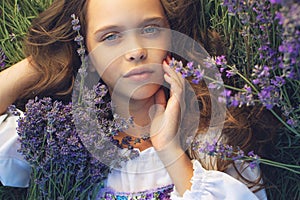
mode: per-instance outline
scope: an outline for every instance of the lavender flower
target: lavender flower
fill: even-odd
[[[76,189],[72,198],[84,195],[88,195],[92,190],[91,184],[95,185],[101,183],[107,172],[107,167],[100,162],[96,162],[89,152],[84,147],[75,129],[71,112],[71,104],[63,105],[61,102],[53,101],[49,98],[31,100],[27,103],[26,108],[25,117],[20,118],[18,122],[18,133],[20,137],[21,146],[20,151],[33,168],[35,176],[34,175],[33,180],[37,185],[40,197],[55,198],[55,191],[65,195],[67,198],[68,191]],[[51,187],[53,194],[47,192]],[[60,185],[64,187],[57,187]]]
[[[77,35],[74,40],[79,46],[78,50],[77,51],[77,52],[81,58],[85,55],[85,50],[84,41],[83,43],[84,39],[83,37],[80,33],[80,31],[81,27],[79,23],[80,23],[79,19],[74,15],[76,14],[72,14],[71,16],[72,20],[71,22],[73,30],[77,33]]]
[[[35,172],[34,182],[38,183],[39,187],[40,195],[48,198],[52,196],[47,192],[50,188],[66,196],[68,191],[75,190],[72,194],[77,197],[84,195],[88,195],[95,189],[91,185],[95,186],[101,183],[106,177],[109,171],[108,166],[118,167],[121,162],[134,158],[139,155],[133,150],[122,156],[118,150],[120,144],[113,137],[117,132],[128,127],[132,120],[127,121],[116,115],[110,120],[108,113],[111,113],[111,104],[103,99],[107,94],[107,88],[101,84],[97,84],[92,91],[86,90],[83,94],[83,102],[87,103],[79,106],[70,104],[65,105],[57,101],[53,101],[49,98],[30,100],[26,105],[25,117],[21,118],[18,123],[18,133],[20,137],[21,147],[20,151],[28,162],[32,165]],[[61,188],[56,185],[68,185]],[[67,184],[65,181],[68,175]],[[55,184],[51,182],[55,179]],[[15,110],[12,106],[11,111]]]
[[[17,109],[15,105],[10,105],[7,110],[8,112],[15,116],[20,116],[20,113]]]
[[[246,49],[245,56],[246,62],[242,61],[242,66],[237,66],[238,71],[233,71],[229,64],[225,61],[223,57],[216,58],[215,63],[219,68],[221,73],[225,73],[225,77],[232,79],[236,85],[225,85],[226,89],[231,91],[231,93],[223,92],[223,96],[219,98],[220,102],[227,101],[228,106],[254,105],[255,102],[263,105],[268,109],[291,131],[299,136],[299,131],[295,130],[300,126],[293,122],[300,118],[299,110],[295,109],[291,112],[284,110],[288,108],[297,108],[300,97],[296,88],[299,88],[300,73],[299,69],[300,61],[300,32],[299,28],[300,17],[294,13],[300,13],[300,6],[299,1],[293,0],[273,0],[251,1],[241,1],[231,0],[229,1],[223,1],[223,6],[227,8],[229,15],[235,16],[234,19],[240,23],[241,40],[246,41],[245,49],[250,45],[252,49]],[[272,110],[276,107],[281,108],[286,117],[282,118]],[[252,90],[245,90],[246,86]],[[214,88],[215,84],[208,86]]]
[[[199,153],[203,153],[207,155],[216,157],[225,160],[232,160],[234,161],[239,160],[250,161],[249,166],[249,167],[253,169],[259,165],[260,161],[259,162],[260,157],[256,155],[253,151],[250,152],[246,155],[243,150],[242,151],[239,147],[235,147],[219,142],[218,144],[217,140],[215,140],[211,143],[206,142],[202,145],[201,143],[197,142],[193,142],[193,148],[194,150],[198,150]]]
[[[193,62],[188,62],[186,66],[183,66],[183,63],[180,61],[178,61],[173,58],[169,64],[170,67],[175,69],[175,71],[181,73],[183,78],[187,78],[191,77],[194,84],[199,84],[199,83],[204,77],[204,69],[201,69],[199,65],[197,66],[195,66]]]
[[[7,59],[7,58],[4,52],[0,46],[0,71],[5,68],[6,64],[5,60]]]
[[[200,140],[195,139],[192,143],[192,149],[197,152],[198,150],[198,153],[203,154],[214,157],[224,160],[239,161],[237,160],[248,162],[249,164],[248,166],[252,169],[256,168],[259,164],[263,164],[267,165],[274,166],[299,174],[300,174],[300,166],[298,165],[294,165],[282,163],[262,158],[254,153],[254,151],[249,151],[246,155],[243,150],[241,150],[239,146],[235,147],[227,144],[224,144],[216,139],[213,140],[212,143],[200,141]]]

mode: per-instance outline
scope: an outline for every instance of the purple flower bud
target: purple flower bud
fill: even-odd
[[[74,31],[80,31],[81,26],[79,25],[74,25],[73,28]]]
[[[5,60],[7,59],[6,55],[5,55],[3,50],[2,49],[1,47],[0,50],[0,72],[1,70],[1,69],[5,68],[6,65]]]
[[[217,56],[216,59],[216,64],[222,66],[222,65],[226,65],[227,63],[227,61],[224,55],[220,56]]]

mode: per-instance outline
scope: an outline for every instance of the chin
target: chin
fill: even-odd
[[[155,84],[148,84],[150,85],[146,85],[139,88],[135,90],[133,94],[132,94],[130,98],[133,100],[142,100],[153,97],[158,90],[160,89],[161,85]]]

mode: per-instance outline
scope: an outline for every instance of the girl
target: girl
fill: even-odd
[[[116,107],[114,112],[126,116],[128,109],[137,127],[118,134],[115,139],[121,139],[127,136],[142,137],[139,127],[144,127],[149,134],[150,138],[132,146],[140,151],[140,156],[136,159],[126,162],[121,169],[112,169],[107,178],[104,189],[99,192],[98,198],[105,198],[109,195],[116,197],[124,196],[129,197],[137,197],[157,192],[165,192],[167,198],[176,199],[266,199],[265,190],[259,190],[260,178],[260,172],[253,170],[239,162],[221,161],[212,164],[211,159],[201,158],[189,147],[188,151],[182,146],[179,139],[183,133],[179,132],[180,117],[187,108],[182,100],[184,96],[186,85],[181,75],[169,67],[169,49],[171,33],[168,29],[177,30],[189,36],[200,42],[209,50],[212,55],[218,54],[216,46],[219,42],[217,37],[211,39],[214,34],[207,32],[205,37],[201,38],[196,26],[197,12],[194,8],[193,1],[145,0],[79,0],[73,1],[57,0],[34,21],[27,38],[25,52],[28,58],[0,73],[1,88],[0,97],[0,113],[4,113],[7,107],[18,99],[21,103],[36,96],[48,96],[69,103],[74,80],[81,63],[76,51],[78,45],[74,42],[75,34],[70,24],[70,16],[74,14],[79,17],[81,25],[81,33],[85,40],[86,47],[92,59],[93,65],[90,70],[95,70],[108,87],[110,95]],[[27,187],[29,168],[14,150],[15,146],[7,145],[8,142],[16,144],[15,119],[4,114],[1,118],[1,134],[7,137],[2,155],[6,155],[7,149],[13,152],[10,159],[16,163],[10,163],[6,157],[0,157],[1,161],[0,180],[5,184],[22,187]],[[239,130],[231,128],[236,124],[240,125],[233,116],[228,113],[227,120],[220,140],[236,145],[251,149],[251,139],[243,138],[249,131],[245,128],[247,123]],[[208,127],[210,112],[209,101],[205,84],[199,85],[194,88],[201,102],[201,121],[196,134],[201,135]],[[18,169],[22,178],[11,179],[13,171],[8,171],[4,175],[2,169],[12,166]],[[171,92],[165,92],[162,86],[164,82],[168,83]],[[198,52],[190,52],[193,58],[197,58]],[[144,48],[145,44],[151,46],[156,48]]]

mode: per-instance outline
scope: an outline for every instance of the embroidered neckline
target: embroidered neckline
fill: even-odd
[[[118,192],[114,191],[112,188],[105,188],[101,190],[97,199],[104,200],[169,200],[170,198],[170,194],[173,190],[174,184],[171,184],[166,186],[154,189],[131,193],[127,192]]]

